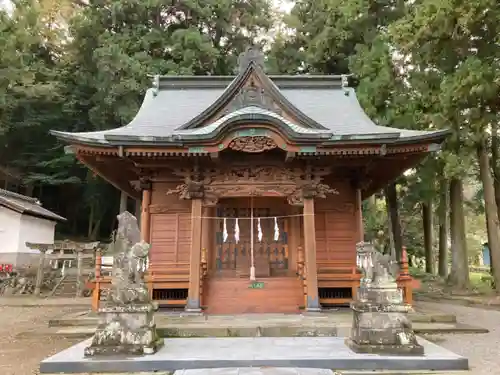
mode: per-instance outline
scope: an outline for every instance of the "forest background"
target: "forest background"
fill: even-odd
[[[493,286],[500,286],[500,233],[498,208],[500,204],[500,143],[498,139],[500,103],[500,4],[495,0],[300,0],[285,3],[267,0],[14,0],[0,10],[0,165],[19,174],[22,193],[37,197],[45,206],[68,218],[67,223],[58,226],[58,237],[82,240],[107,239],[114,227],[121,194],[78,163],[48,131],[52,129],[68,131],[94,131],[124,126],[134,116],[151,81],[148,75],[160,74],[229,75],[234,73],[237,56],[251,44],[260,44],[266,52],[267,73],[300,74],[350,74],[364,109],[373,120],[382,125],[421,130],[448,128],[453,132],[443,148],[382,191],[363,203],[366,237],[401,257],[403,245],[414,256],[426,258],[425,271],[445,278],[458,289],[467,288],[470,284],[468,268],[480,257],[484,242],[489,244]]]

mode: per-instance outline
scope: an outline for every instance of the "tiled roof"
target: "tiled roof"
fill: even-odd
[[[50,220],[61,221],[66,221],[65,218],[54,213],[53,212],[42,207],[40,202],[35,198],[29,197],[16,193],[2,189],[0,189],[0,206],[3,206],[23,214],[39,217],[45,218]]]
[[[354,89],[346,87],[345,77],[335,76],[268,76],[254,60],[236,77],[197,76],[156,77],[153,88],[147,90],[143,103],[136,116],[128,125],[114,129],[95,132],[75,133],[52,131],[58,138],[72,142],[101,145],[134,145],[181,144],[189,138],[193,141],[216,135],[222,127],[241,117],[248,120],[253,115],[264,116],[286,126],[293,134],[305,138],[317,139],[319,134],[322,140],[327,139],[331,142],[351,140],[366,142],[374,141],[407,142],[438,138],[442,140],[447,131],[415,131],[385,127],[375,124],[366,114],[358,102]],[[213,122],[207,122],[237,94],[252,71],[257,74],[262,83],[264,91],[299,119],[298,123],[293,123],[265,106],[261,108],[249,103],[235,108],[233,112]]]

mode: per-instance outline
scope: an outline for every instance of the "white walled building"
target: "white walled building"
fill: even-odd
[[[28,248],[25,242],[38,243],[54,243],[55,230],[56,222],[65,221],[66,219],[42,207],[39,201],[35,198],[29,197],[2,189],[0,189],[0,264],[11,264],[15,267],[20,267],[30,265],[36,266],[38,263],[39,252]]]

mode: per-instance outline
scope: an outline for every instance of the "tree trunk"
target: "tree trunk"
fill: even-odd
[[[100,217],[93,225],[93,227],[92,231],[89,236],[89,241],[93,241],[97,240],[100,230],[100,228],[102,220]]]
[[[448,184],[448,180],[442,177],[440,183],[440,194],[439,217],[439,259],[438,263],[439,275],[444,278],[446,278],[448,274],[448,236],[449,228],[448,213],[449,201]]]
[[[463,184],[461,179],[457,178],[452,178],[450,181],[450,224],[451,246],[452,261],[451,270],[449,277],[449,282],[460,289],[468,289],[469,283],[468,257],[465,236],[465,227],[463,203]]]
[[[120,191],[120,203],[119,212],[120,214],[128,210],[128,197],[126,193],[122,191]]]
[[[88,227],[87,236],[89,239],[89,241],[93,231],[94,215],[94,213],[95,203],[91,201],[90,206],[88,221]]]
[[[422,204],[423,231],[424,237],[424,241],[425,263],[425,271],[430,274],[434,274],[435,270],[435,266],[434,265],[435,261],[433,251],[433,234],[432,214],[433,208],[432,201],[430,200],[427,202]]]
[[[491,147],[492,161],[491,166],[493,171],[494,183],[495,199],[497,206],[497,216],[500,221],[500,149],[498,129],[498,125],[495,121],[492,124],[492,136]],[[489,251],[489,255],[490,271],[491,275],[494,275],[494,267],[492,253],[493,252]]]
[[[387,212],[390,218],[391,227],[388,229],[392,231],[394,242],[394,246],[396,255],[396,259],[399,263],[401,261],[402,249],[402,240],[401,225],[399,215],[399,210],[398,206],[396,184],[392,183],[386,187],[384,191],[386,200]]]
[[[489,162],[489,158],[485,140],[483,139],[477,148],[477,150],[481,180],[483,185],[485,206],[489,244],[490,253],[493,261],[492,265],[494,270],[493,274],[495,287],[500,288],[500,264],[496,264],[500,261],[500,226],[498,216],[498,210],[495,198],[495,194]]]

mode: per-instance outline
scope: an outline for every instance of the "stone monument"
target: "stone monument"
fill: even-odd
[[[371,243],[362,242],[357,244],[357,264],[363,273],[358,293],[351,305],[353,312],[353,323],[350,337],[346,339],[346,345],[357,353],[368,353],[392,355],[424,355],[424,349],[417,341],[410,321],[407,314],[412,309],[410,305],[404,303],[402,290],[397,287],[396,279],[399,269],[398,263],[389,256],[376,251]]]
[[[119,354],[134,355],[153,354],[162,346],[163,340],[158,337],[154,320],[154,313],[158,308],[152,301],[144,281],[144,273],[146,269],[150,245],[140,240],[140,231],[135,217],[130,212],[124,212],[118,216],[118,228],[111,246],[113,258],[112,285],[108,299],[103,307],[99,309],[99,323],[90,345],[83,350],[86,357]]]

